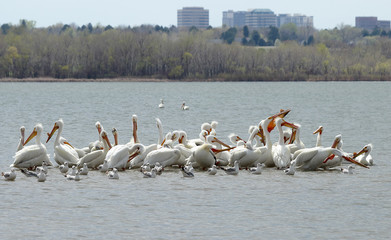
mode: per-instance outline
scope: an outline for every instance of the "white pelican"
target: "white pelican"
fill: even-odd
[[[222,168],[220,169],[222,169],[229,175],[238,175],[239,171],[239,165],[238,161],[235,161],[234,166],[235,167],[226,168],[228,169]]]
[[[276,146],[273,147],[272,152],[273,159],[275,166],[279,169],[287,168],[289,165],[291,161],[291,154],[289,148],[285,145],[282,127],[283,125],[286,126],[293,128],[297,128],[296,126],[292,124],[287,122],[278,116],[275,120],[276,124],[279,134],[279,140]]]
[[[148,164],[151,166],[155,166],[156,162],[159,162],[163,168],[167,166],[171,166],[178,163],[179,158],[181,157],[181,153],[180,150],[176,149],[167,148],[163,147],[152,151],[148,153],[144,160],[144,165]]]
[[[295,153],[296,156],[292,162],[294,161],[297,167],[298,168],[304,171],[314,171],[318,169],[326,160],[329,156],[333,154],[337,156],[341,157],[348,161],[367,168],[369,168],[357,162],[351,158],[345,155],[339,150],[335,148],[331,147],[315,147],[313,148],[307,148],[297,152],[298,154]]]
[[[259,131],[259,130],[255,128],[245,144],[244,143],[244,148],[235,148],[235,149],[231,151],[229,162],[231,166],[237,161],[239,163],[239,167],[242,167],[247,168],[253,166],[255,162],[259,162],[258,160],[261,158],[262,154],[260,148],[253,149],[252,142],[255,136]]]
[[[133,114],[135,115],[132,115],[133,132],[132,137],[129,143],[128,144],[130,145],[138,143],[140,143],[138,138],[137,133],[138,128],[137,125],[138,125],[137,122],[137,115]]]
[[[323,132],[323,126],[319,126],[318,129],[313,132],[313,134],[318,134],[317,136],[316,147],[318,147],[322,146],[321,140],[321,136]]]
[[[62,119],[59,119],[59,120],[55,122],[54,126],[51,132],[48,136],[46,143],[50,140],[56,131],[58,130],[58,131],[54,144],[54,159],[58,165],[61,165],[68,161],[69,166],[72,166],[77,164],[79,160],[79,156],[75,149],[69,145],[69,144],[65,139],[61,139],[61,135],[63,130],[64,123]],[[60,141],[63,140],[63,142]]]
[[[16,177],[15,169],[14,168],[10,168],[12,169],[8,172],[2,172],[1,174],[7,182],[8,181],[14,181]]]
[[[142,166],[144,162],[145,157],[152,151],[157,149],[157,145],[155,144],[154,144],[147,146],[142,145],[144,144],[137,143],[130,147],[129,152],[130,153],[134,153],[130,156],[129,157],[127,167],[128,168],[137,168]]]
[[[227,151],[223,151],[221,152],[215,154],[215,155],[217,159],[216,161],[216,165],[223,166],[224,166],[228,165],[232,154]],[[212,135],[208,135],[206,138],[206,142],[211,144],[214,145],[217,150],[219,150],[223,149],[222,146],[224,146],[228,148],[229,149],[233,149],[233,148],[219,140],[216,136]]]
[[[255,167],[250,168],[250,172],[253,174],[261,174],[262,172],[262,166],[264,166],[260,163],[257,163],[257,166]]]
[[[98,166],[98,170],[101,172],[107,172],[108,170],[108,164],[107,160],[104,160],[104,163]]]
[[[116,168],[118,169],[116,170],[125,170],[126,168],[130,153],[129,151],[130,149],[128,145],[117,145],[115,146],[109,150],[104,160],[107,161],[108,167],[109,169]]]
[[[154,119],[156,120],[156,124],[158,129],[159,138],[158,136],[158,145],[161,146],[163,145],[166,139],[164,138],[163,133],[163,129],[161,120],[158,118]]]
[[[292,161],[289,168],[284,170],[284,173],[287,175],[294,175],[295,173],[296,166],[296,162],[294,161]]]
[[[107,174],[109,179],[119,179],[118,171],[115,167],[113,170],[108,172],[108,174]]]
[[[85,164],[86,162],[88,167],[93,169],[97,168],[100,164],[103,164],[107,153],[109,150],[109,142],[108,137],[106,131],[103,130],[101,133],[101,137],[103,140],[103,150],[99,150],[93,151],[87,154],[79,160],[78,164],[76,164],[80,167],[83,166],[84,162]]]
[[[263,120],[258,124],[260,138],[263,138],[263,143],[264,141],[265,146],[257,148],[261,153],[257,161],[253,162],[255,163],[253,164],[262,163],[267,167],[274,167],[275,165],[273,159],[272,151],[273,147],[270,136],[270,132],[268,130],[268,126],[273,120],[272,118],[268,118]]]
[[[68,162],[64,162],[64,164],[59,166],[59,169],[61,173],[67,173],[69,169]]]
[[[185,177],[194,177],[194,173],[190,171],[184,167],[182,165],[181,170],[184,178]]]
[[[81,168],[79,172],[81,176],[82,175],[87,175],[89,171],[87,164],[88,163],[84,163],[82,168]]]
[[[209,173],[207,174],[211,175],[215,175],[217,172],[216,165],[214,165],[206,171]]]
[[[240,141],[246,142],[236,134],[234,133],[232,133],[228,135],[228,137],[230,141],[233,145],[233,146],[237,146],[237,143]]]
[[[371,155],[370,154],[372,150],[373,146],[372,144],[367,144],[369,145],[365,145],[361,151],[356,154],[353,155],[353,159],[354,159],[364,165],[368,166],[372,166],[373,164],[373,159]]]
[[[112,128],[112,132],[114,139],[114,146],[117,146],[118,144],[118,132],[116,128]]]
[[[187,135],[188,134],[184,131],[178,131],[178,140],[179,144],[183,144],[186,148],[191,149],[198,146],[201,142],[201,144],[203,143],[202,140],[198,139],[196,139],[188,140]]]
[[[25,131],[25,127],[23,126],[21,126],[20,129],[20,133],[21,135],[19,143],[17,147],[17,151],[21,150],[24,146]]]
[[[189,106],[186,105],[184,101],[181,106],[181,109],[184,110],[189,110]]]
[[[353,174],[353,169],[355,168],[351,165],[350,165],[346,168],[348,169],[343,168],[341,169],[342,173],[347,174]]]
[[[158,104],[159,108],[164,108],[165,106],[164,107],[164,103],[163,99],[160,99],[160,103],[159,106]]]
[[[156,176],[156,169],[154,168],[149,171],[144,171],[143,173],[143,177],[146,178],[155,178]]]
[[[295,154],[293,153],[300,149],[304,149],[305,148],[305,144],[301,141],[300,137],[300,133],[301,125],[296,123],[294,125],[298,127],[296,129],[292,129],[293,132],[291,136],[291,139],[288,145],[287,146],[289,149],[291,154]]]
[[[46,175],[43,171],[43,169],[40,169],[40,170],[37,176],[38,179],[36,180],[39,182],[45,182],[46,180]]]
[[[9,167],[24,168],[33,168],[37,166],[41,166],[44,160],[48,165],[52,166],[52,163],[50,161],[48,153],[47,155],[47,150],[45,146],[41,142],[41,134],[43,130],[42,124],[37,124],[31,134],[26,141],[24,145],[28,143],[32,138],[36,137],[36,144],[25,147],[14,154],[14,163]]]
[[[214,153],[215,152],[219,152],[223,150],[219,150],[213,149],[212,145],[208,143],[204,143],[204,144],[194,149],[191,156],[187,159],[187,165],[191,165],[190,164],[194,167],[198,167],[205,170],[215,165],[216,161],[216,157]]]

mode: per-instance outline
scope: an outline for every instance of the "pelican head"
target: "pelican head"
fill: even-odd
[[[25,145],[32,139],[36,136],[41,134],[43,130],[43,127],[41,123],[38,123],[34,128],[32,132],[23,145]]]
[[[46,142],[47,143],[58,129],[63,127],[64,123],[62,119],[59,119],[59,120],[55,122],[54,127],[53,126],[52,130],[50,134],[48,134],[48,138]]]

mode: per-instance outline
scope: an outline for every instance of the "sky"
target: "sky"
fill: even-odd
[[[177,25],[177,10],[186,7],[202,7],[209,10],[209,24],[213,27],[222,27],[222,12],[227,10],[242,11],[257,8],[266,8],[272,10],[276,15],[286,13],[292,14],[298,13],[314,17],[314,28],[319,29],[330,29],[343,25],[355,26],[355,16],[376,16],[380,20],[391,20],[391,0],[330,0],[321,2],[316,0],[276,0],[272,1],[252,0],[145,0],[138,1],[132,0],[1,0],[0,26],[5,23],[18,24],[20,19],[36,21],[36,27],[47,27],[58,23],[67,24],[74,23],[79,26],[90,23],[94,25],[99,24],[104,26],[109,25],[114,27],[121,26],[138,26],[144,24],[160,25],[165,26]]]

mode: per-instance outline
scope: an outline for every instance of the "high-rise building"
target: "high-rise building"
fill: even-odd
[[[278,27],[280,27],[285,24],[289,23],[293,23],[298,27],[313,27],[313,17],[311,16],[307,16],[299,14],[293,14],[295,15],[287,14],[279,14],[278,17]]]
[[[272,26],[276,27],[277,25],[277,17],[274,13],[274,12],[269,9],[252,9],[254,10],[249,10],[246,15],[246,19],[245,24],[246,25],[250,28],[255,29],[260,28],[264,28]]]
[[[179,9],[177,12],[177,18],[178,28],[189,28],[193,26],[200,28],[206,29],[209,25],[209,10],[205,9],[201,7],[184,7],[183,9]]]
[[[241,27],[245,26],[245,21],[247,12],[245,11],[237,11],[229,10],[223,12],[223,25],[225,25],[228,27]]]
[[[378,20],[378,18],[376,17],[370,16],[372,17],[356,17],[355,20],[355,26],[358,28],[367,29],[365,30],[371,31],[377,27],[378,27],[383,30],[389,31],[391,26],[391,22],[387,20],[388,21],[382,20]]]

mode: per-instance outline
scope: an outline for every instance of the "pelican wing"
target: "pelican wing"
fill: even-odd
[[[309,161],[317,154],[319,150],[316,148],[312,148],[308,149],[304,149],[294,158],[296,162],[296,165],[299,166]]]

